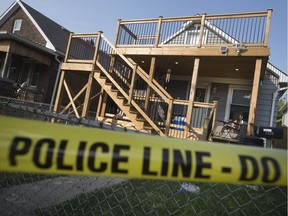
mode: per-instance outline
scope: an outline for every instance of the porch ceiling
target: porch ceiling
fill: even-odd
[[[253,80],[255,69],[256,57],[200,57],[199,77],[212,77],[225,78],[244,79]],[[193,69],[195,57],[183,56],[158,56],[156,62],[156,73],[166,73],[169,66],[172,70],[171,75],[174,76],[176,75],[181,76],[191,76]],[[151,56],[135,56],[129,56],[144,69],[148,73],[150,68]],[[262,68],[261,76],[264,76],[265,69],[267,64],[268,58],[263,57]]]

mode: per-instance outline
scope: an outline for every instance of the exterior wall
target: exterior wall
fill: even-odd
[[[276,78],[272,75],[270,73],[266,72],[265,76],[259,89],[259,95],[257,105],[256,119],[255,124],[259,126],[269,126],[273,99],[273,94],[277,89],[277,82]],[[274,117],[272,126],[276,126],[276,120],[278,104],[278,97],[275,102]]]
[[[220,37],[212,31],[207,28],[205,28],[204,33],[205,35],[206,33],[206,37],[204,37],[203,40],[207,40],[202,42],[205,43],[209,44],[213,44],[220,43],[218,44],[226,43],[226,41],[225,41]],[[188,29],[187,29],[180,34],[176,37],[165,44],[184,44],[188,42],[186,40],[185,42],[187,32],[193,30],[192,28]],[[194,45],[198,43],[198,36],[196,33],[192,39]]]
[[[45,40],[39,32],[38,30],[25,13],[20,7],[8,20],[8,21],[1,26],[0,27],[0,31],[7,31],[11,32],[13,31],[14,21],[16,19],[22,19],[22,23],[20,33],[19,35],[28,39],[34,42],[42,44],[45,46],[46,45],[46,41]]]
[[[216,86],[217,88],[217,93],[213,93],[212,91],[210,97],[209,102],[211,103],[214,101],[218,101],[218,105],[217,109],[216,120],[220,121],[225,119],[225,114],[227,99],[228,91],[229,87],[228,84],[214,83],[212,83],[212,87]]]

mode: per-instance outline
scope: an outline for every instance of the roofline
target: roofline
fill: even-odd
[[[0,20],[4,19],[2,18],[5,17],[6,14],[10,12],[9,11],[18,3],[18,0],[17,0],[13,3],[12,4],[12,5],[1,15]]]
[[[17,0],[16,3],[18,3],[23,10],[30,19],[35,26],[46,41],[46,47],[54,51],[56,51],[56,49],[49,39],[45,34],[38,24],[22,3],[21,1]]]
[[[58,52],[57,52],[49,48],[26,39],[15,34],[7,31],[0,31],[0,39],[8,39],[20,42],[26,45],[32,46],[32,47],[45,52],[56,56],[57,55],[62,53]]]

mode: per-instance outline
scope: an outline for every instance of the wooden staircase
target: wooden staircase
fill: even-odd
[[[94,73],[94,78],[100,85],[104,90],[113,100],[117,105],[125,114],[131,121],[134,125],[137,130],[142,131],[140,130],[145,130],[151,133],[156,133],[162,136],[164,136],[164,134],[158,126],[154,124],[141,108],[140,108],[138,104],[133,101],[132,100],[129,104],[129,97],[113,79],[113,78],[106,73],[106,74],[100,70],[95,70]]]
[[[129,119],[137,130],[143,130],[163,136],[168,135],[170,125],[173,102],[173,98],[153,79],[131,59],[128,59],[117,50],[104,36],[101,32],[95,34],[85,35],[75,35],[71,34],[68,45],[64,62],[61,67],[62,75],[59,84],[58,93],[55,105],[55,111],[59,111],[61,89],[63,85],[67,92],[75,113],[79,116],[78,111],[75,107],[72,95],[67,86],[64,76],[65,72],[70,71],[88,72],[90,74],[86,85],[81,89],[82,93],[86,88],[86,93],[81,117],[86,117],[89,109],[90,94],[92,83],[92,79],[95,79],[102,89],[116,104]],[[137,92],[144,92],[145,95],[138,96]],[[75,100],[80,96],[79,92]],[[159,110],[163,113],[159,116]],[[163,112],[165,113],[164,119]]]
[[[102,32],[88,34],[71,34],[68,45],[64,62],[61,67],[61,74],[55,104],[54,111],[64,113],[71,106],[75,115],[79,118],[87,118],[92,95],[92,85],[94,79],[100,86],[103,94],[105,92],[115,103],[118,107],[132,123],[136,130],[140,131],[144,131],[162,136],[167,136],[184,139],[197,139],[190,125],[186,122],[187,126],[185,126],[179,131],[179,125],[172,122],[173,104],[188,106],[188,101],[180,101],[174,100],[168,92],[150,75],[146,72],[130,58],[125,57],[122,53],[105,38]],[[68,82],[65,78],[67,72],[74,72],[84,75],[89,74],[87,83],[83,87],[77,94],[73,89],[73,85],[68,86]],[[211,110],[209,121],[213,118],[214,120],[216,108],[214,104],[193,104],[197,107],[206,107]],[[63,110],[60,110],[63,89],[65,89],[70,101]],[[99,118],[99,109],[105,109],[101,106],[100,97],[96,114],[96,118]],[[84,101],[81,106],[76,106],[75,102],[79,103],[80,98],[85,94]]]

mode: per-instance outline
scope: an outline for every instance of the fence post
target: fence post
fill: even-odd
[[[163,17],[161,16],[159,16],[158,24],[157,33],[156,31],[155,45],[156,49],[157,48],[159,43],[161,30],[162,22]]]
[[[133,96],[133,92],[134,88],[135,78],[138,67],[138,66],[136,63],[133,68],[132,76],[130,85],[129,94],[129,98],[128,102],[130,105]]]
[[[204,13],[202,14],[201,23],[199,35],[198,43],[198,47],[199,49],[202,45],[203,37],[204,33],[205,23],[206,13]]]

